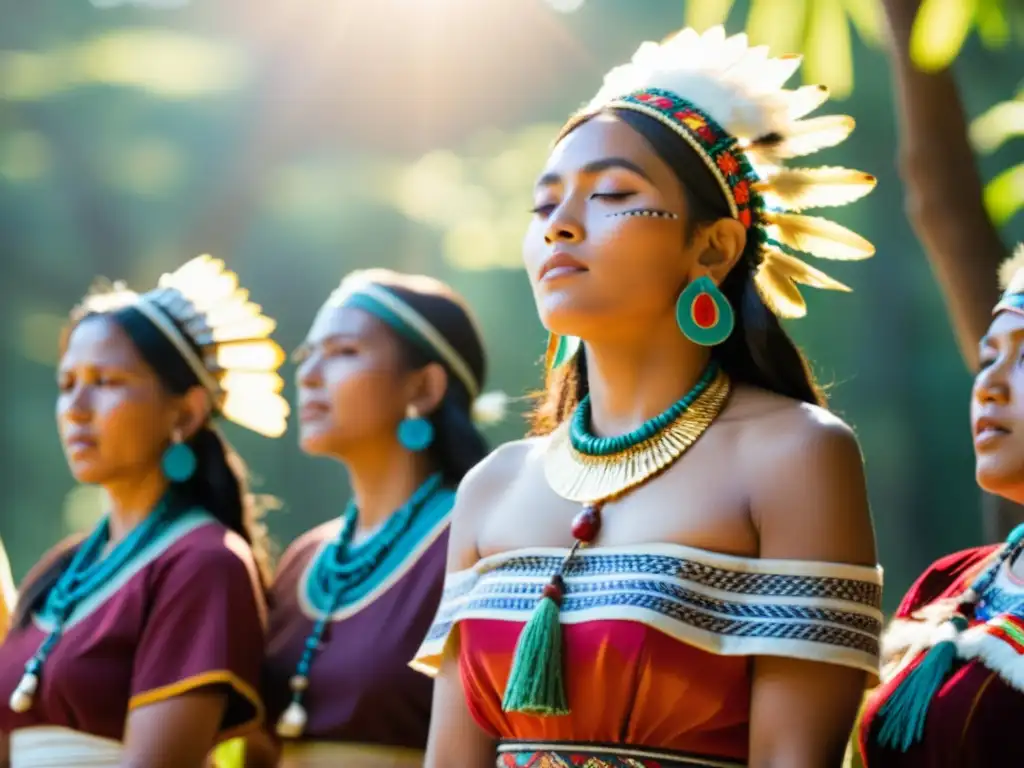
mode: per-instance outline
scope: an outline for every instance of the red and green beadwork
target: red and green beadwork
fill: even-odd
[[[748,229],[757,224],[765,204],[754,187],[760,178],[741,149],[737,148],[737,140],[706,113],[690,102],[669,91],[651,88],[639,91],[616,100],[612,107],[634,108],[660,120],[676,130],[683,129],[692,140],[691,144],[697,149],[710,170],[723,180],[730,191],[737,219]]]

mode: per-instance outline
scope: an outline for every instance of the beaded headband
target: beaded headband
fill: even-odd
[[[807,307],[797,285],[849,292],[849,288],[792,254],[799,253],[824,259],[853,260],[871,257],[876,250],[866,239],[827,219],[795,213],[806,209],[844,205],[864,196],[876,185],[873,175],[838,167],[786,168],[783,161],[842,143],[855,126],[852,117],[838,115],[801,119],[828,100],[827,88],[814,85],[786,91],[782,86],[799,67],[800,57],[769,58],[766,46],[748,47],[746,34],[727,37],[720,25],[701,34],[686,28],[660,43],[644,42],[629,62],[610,71],[596,97],[570,119],[560,133],[559,140],[596,113],[610,109],[626,109],[645,114],[671,129],[696,152],[719,184],[733,217],[742,223],[759,247],[755,283],[763,300],[778,317],[804,317]]]
[[[191,260],[173,273],[162,275],[156,289],[141,295],[127,289],[123,282],[97,284],[74,311],[77,316],[112,312],[130,307],[145,316],[175,348],[208,393],[215,412],[233,422],[268,437],[278,437],[285,432],[290,407],[281,394],[283,382],[277,371],[286,356],[270,335],[277,325],[274,320],[264,315],[260,306],[249,301],[247,290],[239,288],[237,276],[225,267],[223,261],[204,255]]]
[[[993,315],[1003,311],[1009,311],[1024,315],[1024,243],[1020,243],[1016,248],[1012,256],[1004,261],[999,270],[999,278],[1000,286],[1004,292],[993,310]]]
[[[432,358],[444,363],[463,385],[473,402],[472,413],[474,421],[487,424],[499,421],[504,417],[506,398],[503,393],[488,393],[481,395],[482,385],[465,359],[434,325],[422,314],[386,287],[374,281],[374,274],[372,270],[350,274],[331,295],[325,305],[329,307],[351,306],[368,312],[384,322],[397,333]],[[425,282],[437,284],[432,278],[420,277]]]

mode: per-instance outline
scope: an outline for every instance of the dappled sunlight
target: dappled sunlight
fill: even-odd
[[[0,99],[11,101],[33,101],[47,98],[74,88],[91,85],[109,85],[136,88],[167,99],[186,99],[220,94],[238,88],[246,79],[245,59],[236,51],[224,45],[205,41],[197,37],[156,29],[120,29],[74,45],[54,48],[41,52],[0,51]]]
[[[117,150],[112,162],[104,166],[104,174],[109,182],[125,191],[147,196],[156,195],[169,192],[184,178],[187,171],[187,161],[182,151],[169,141],[158,137],[143,138]]]

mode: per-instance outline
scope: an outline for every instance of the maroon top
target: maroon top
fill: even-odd
[[[262,713],[257,691],[263,654],[265,606],[251,550],[241,538],[204,513],[189,513],[178,520],[96,593],[79,604],[45,662],[32,708],[27,713],[14,713],[7,702],[22,676],[25,664],[47,636],[37,615],[25,628],[13,628],[0,647],[0,732],[36,725],[62,726],[92,735],[122,741],[128,711],[212,684],[231,692],[222,727],[222,737],[253,725]]]
[[[996,673],[976,659],[958,665],[929,706],[923,739],[905,753],[880,747],[875,740],[876,713],[913,664],[873,692],[867,702],[859,735],[862,755],[868,768],[988,768],[1024,765],[1024,740],[1018,732],[1024,720],[1024,693],[1013,688]],[[965,550],[938,560],[918,580],[904,598],[896,613],[896,618],[906,618],[919,609],[938,600],[960,594],[977,574],[979,567],[1000,545]]]
[[[428,732],[433,680],[408,667],[428,630],[439,605],[445,573],[448,524],[447,509],[443,517],[398,550],[390,563],[383,563],[333,616],[309,671],[309,686],[302,700],[309,718],[302,739],[372,744],[425,750]],[[264,694],[268,708],[268,722],[273,725],[290,700],[288,681],[295,671],[318,614],[306,596],[305,585],[309,567],[321,547],[337,536],[339,523],[335,520],[309,531],[294,542],[282,558],[273,589]]]

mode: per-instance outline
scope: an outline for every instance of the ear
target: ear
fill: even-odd
[[[691,275],[691,279],[705,275],[711,277],[716,284],[720,284],[740,259],[747,244],[747,229],[738,221],[731,218],[722,218],[705,225],[698,234],[699,242],[699,249],[698,257],[694,266],[695,274]]]
[[[187,440],[194,436],[210,417],[211,407],[209,393],[202,386],[195,386],[178,399],[178,413],[176,414],[174,428],[180,431],[183,439]]]
[[[437,363],[430,363],[415,372],[412,382],[412,391],[408,404],[413,405],[421,416],[426,416],[437,410],[448,388],[448,375],[443,366]]]

